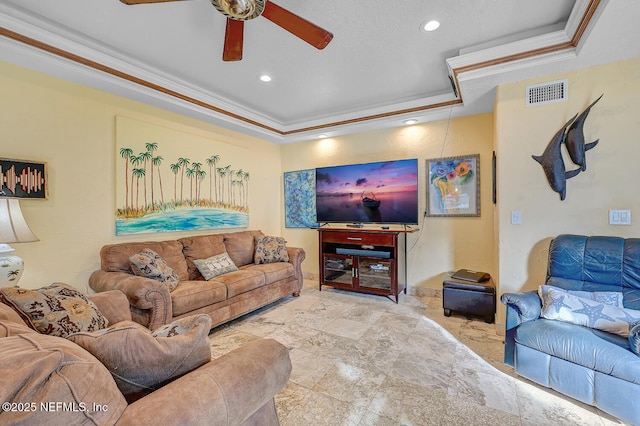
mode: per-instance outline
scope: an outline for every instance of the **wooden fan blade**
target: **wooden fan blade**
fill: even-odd
[[[119,0],[123,3],[128,4],[126,5],[146,4],[158,3],[176,1],[184,1],[182,0]]]
[[[265,6],[262,16],[263,16],[284,29],[318,49],[324,49],[333,38],[333,34],[302,18],[277,5],[270,1],[268,1]]]
[[[239,21],[231,18],[227,18],[224,44],[223,61],[238,61],[242,59],[243,47],[243,35],[244,21]]]

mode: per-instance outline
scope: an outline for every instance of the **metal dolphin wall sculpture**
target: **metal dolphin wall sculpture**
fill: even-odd
[[[548,181],[552,189],[560,195],[560,199],[564,200],[566,196],[566,180],[575,176],[581,172],[580,168],[570,171],[565,171],[565,165],[562,156],[561,147],[566,138],[565,129],[576,119],[577,114],[567,122],[552,138],[542,155],[538,156],[533,155],[532,158],[536,161],[541,164]]]
[[[593,148],[598,144],[599,140],[589,143],[585,143],[584,131],[583,130],[584,123],[592,107],[604,96],[602,95],[597,99],[583,111],[571,125],[567,131],[565,143],[570,157],[573,163],[580,166],[582,171],[586,171],[586,157],[585,152]]]

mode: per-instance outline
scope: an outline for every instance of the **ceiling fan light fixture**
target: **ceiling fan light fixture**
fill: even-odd
[[[260,16],[264,10],[266,0],[211,0],[212,5],[225,16],[232,19],[244,21],[256,18]]]
[[[276,25],[319,50],[324,49],[333,38],[333,34],[284,8],[268,0],[209,0],[214,7],[226,18],[226,26],[222,59],[226,62],[242,60],[244,36],[244,22],[262,16]],[[126,4],[153,4],[180,0],[120,0]]]
[[[440,24],[440,22],[436,20],[430,20],[423,22],[420,27],[422,31],[429,32],[433,31],[439,28]]]

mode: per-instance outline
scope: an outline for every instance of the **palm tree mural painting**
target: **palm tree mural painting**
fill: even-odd
[[[153,183],[154,179],[153,166],[154,166],[153,161],[154,160],[153,153],[157,150],[158,144],[153,142],[149,142],[145,144],[146,151],[145,156],[145,170],[148,159],[151,164],[151,171],[150,175],[151,183],[151,204],[153,205],[155,204],[154,195],[154,187]],[[145,190],[145,198],[146,196],[146,188]],[[146,197],[145,199],[145,205],[146,203]],[[146,185],[146,179],[145,182]]]
[[[224,190],[223,192],[224,186],[224,179],[226,175],[226,168],[222,167],[216,169],[218,175],[220,176],[219,187],[218,187],[220,195],[220,202],[224,203]]]
[[[133,191],[134,183],[134,178],[136,177],[136,173],[133,171],[137,169],[135,168],[140,162],[140,158],[134,155],[130,156],[129,160],[132,166],[131,181],[131,198],[130,205],[131,209],[134,209],[134,189]]]
[[[129,208],[129,184],[128,177],[129,173],[128,168],[130,161],[130,159],[133,154],[133,150],[130,148],[120,148],[120,155],[125,161],[125,180],[124,178],[125,184],[125,210]]]
[[[192,166],[191,171],[191,177],[192,183],[195,178],[195,202],[198,203],[199,201],[199,190],[198,186],[199,176],[201,169],[202,164],[197,162],[194,162],[190,165]],[[193,196],[191,196],[191,199],[193,199]]]
[[[142,173],[144,192],[144,205],[148,205],[147,196],[147,181],[146,177],[147,165],[152,156],[151,152],[147,149],[147,151],[140,153],[138,157],[141,161],[143,165],[142,171],[143,170],[144,172]]]
[[[200,169],[196,171],[197,186],[198,190],[197,195],[197,202],[199,203],[201,200],[201,192],[202,182],[205,178],[206,176],[206,172]]]
[[[248,213],[248,186],[249,174],[241,169],[237,171],[232,170],[232,166],[216,167],[221,155],[211,155],[202,162],[183,157],[178,158],[167,167],[174,176],[173,197],[165,199],[161,172],[164,159],[158,152],[158,143],[148,141],[145,145],[145,151],[136,156],[131,148],[126,147],[120,148],[119,153],[124,165],[125,183],[124,206],[117,208],[116,215],[118,219],[140,218],[148,214],[178,209],[207,208],[230,210],[240,213]],[[185,190],[185,177],[189,187]],[[203,166],[203,162],[208,167],[208,171]],[[233,187],[238,187],[237,195]]]
[[[162,164],[163,158],[162,156],[156,156],[158,157],[153,157],[152,161],[153,165],[157,167],[158,171],[158,176],[160,191],[161,197],[161,201],[164,205],[164,197],[163,192],[162,177],[160,171],[160,165]],[[153,178],[152,181],[152,204],[154,203],[153,198]]]
[[[178,163],[180,166],[182,171],[181,176],[181,183],[180,200],[181,204],[183,201],[183,194],[184,184],[183,182],[186,168],[188,167],[191,161],[191,160],[187,158],[182,157],[178,159]]]
[[[170,165],[170,169],[171,171],[174,175],[174,200],[177,200],[177,176],[179,172],[180,174],[181,168],[180,164],[176,163]]]
[[[140,211],[139,206],[139,193],[140,179],[145,177],[146,172],[144,168],[136,168],[131,171],[133,175],[136,179],[136,199],[135,206],[136,210]]]
[[[211,200],[218,201],[217,190],[217,176],[212,171],[215,170],[217,162],[221,159],[219,155],[211,155],[206,161],[209,168],[209,197]],[[213,177],[216,187],[214,188],[212,181],[212,177]],[[212,188],[215,192],[215,198],[212,194]]]

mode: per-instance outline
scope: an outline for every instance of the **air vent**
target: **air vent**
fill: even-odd
[[[526,87],[526,106],[541,105],[566,101],[568,98],[568,80],[561,80],[543,83]]]

